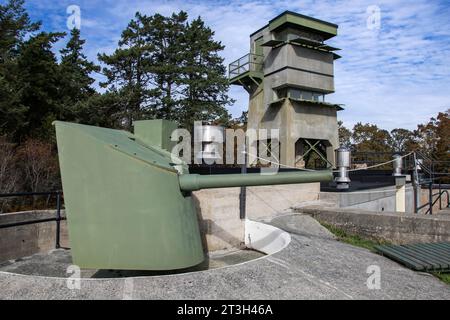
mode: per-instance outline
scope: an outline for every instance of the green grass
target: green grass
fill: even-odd
[[[386,245],[391,243],[386,241],[376,240],[367,239],[357,235],[352,235],[341,229],[329,224],[321,222],[321,225],[328,229],[332,233],[338,238],[338,240],[352,245],[364,248],[376,253],[375,246],[380,245]],[[450,286],[450,273],[433,272],[432,274],[439,279]]]
[[[450,285],[450,273],[445,273],[436,272],[432,273],[432,274],[445,283],[449,285]]]
[[[375,246],[389,244],[387,241],[375,240],[364,238],[360,236],[350,234],[343,230],[332,225],[325,223],[321,223],[321,225],[328,229],[332,233],[338,238],[338,240],[349,244],[367,249],[376,253]]]

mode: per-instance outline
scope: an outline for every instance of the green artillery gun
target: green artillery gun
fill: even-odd
[[[308,172],[285,172],[272,175],[250,174],[237,174],[204,176],[188,173],[188,166],[180,160],[175,163],[169,150],[171,145],[170,134],[177,125],[164,120],[149,120],[135,122],[134,134],[126,131],[109,129],[57,121],[55,123],[64,196],[68,222],[69,239],[72,252],[73,263],[83,268],[131,270],[171,270],[184,268],[200,264],[204,259],[204,255],[196,212],[191,197],[191,191],[208,188],[288,184],[332,181],[332,171]]]

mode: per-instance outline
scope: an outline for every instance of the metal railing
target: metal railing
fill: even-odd
[[[264,56],[250,53],[229,64],[229,80],[250,71],[263,72],[263,62]]]
[[[445,194],[447,197],[447,203],[446,207],[450,207],[450,195],[448,191],[446,190],[439,190],[439,192],[433,194],[433,185],[434,184],[430,183],[429,188],[429,198],[428,202],[421,206],[417,207],[416,213],[417,213],[422,209],[428,207],[424,214],[427,215],[433,215],[433,208],[439,200],[439,209],[442,210],[442,196]],[[433,198],[437,196],[437,197],[434,201]]]
[[[450,163],[446,161],[437,161],[416,150],[411,157],[410,162],[410,169],[412,173],[416,190],[415,193],[415,212],[419,213],[421,209],[428,207],[425,214],[433,215],[433,208],[439,200],[439,209],[442,210],[442,198],[445,193],[447,196],[447,208],[450,204],[449,199],[449,194],[447,190],[441,190],[441,183],[446,181],[448,178]],[[428,190],[428,202],[420,206],[420,190],[423,186],[427,186]],[[439,187],[439,193],[433,193],[433,190],[437,184]],[[442,170],[446,172],[437,172]]]
[[[0,229],[9,228],[40,223],[51,222],[53,221],[56,222],[55,248],[61,248],[60,241],[61,225],[61,221],[66,220],[66,218],[61,216],[61,204],[62,192],[54,191],[56,192],[26,192],[18,193],[0,194],[0,198],[12,198],[16,197],[37,196],[56,196],[56,212],[54,218],[47,218],[15,222],[3,224],[0,224]]]
[[[442,198],[445,193],[447,200],[446,208],[450,207],[450,195],[448,191],[449,190],[441,190],[440,184],[439,186],[439,190],[437,193],[433,194],[433,197],[437,196],[437,197],[432,204],[431,209],[439,200],[439,209],[441,210],[443,209],[442,202]]]
[[[414,191],[414,212],[419,213],[422,209],[426,209],[425,214],[432,215],[434,206],[439,202],[439,209],[442,210],[444,197],[446,195],[447,202],[445,207],[450,207],[450,192],[441,188],[443,187],[448,188],[450,180],[450,161],[438,161],[417,150],[402,157],[402,171],[406,174],[411,174]],[[363,166],[367,167],[366,171],[370,169],[377,170],[389,170],[392,166],[389,160],[393,158],[393,153],[383,152],[352,152],[352,167]],[[421,204],[421,190],[424,188],[428,189],[428,199],[425,204]],[[434,192],[438,186],[440,192],[434,193]]]

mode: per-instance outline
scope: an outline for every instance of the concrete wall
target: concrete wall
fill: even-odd
[[[245,246],[244,239],[244,223],[239,218],[239,198],[240,188],[226,188],[224,189],[210,189],[193,192],[193,198],[198,213],[200,230],[202,237],[203,246],[206,251],[215,251],[228,250],[234,248],[242,248]]]
[[[48,251],[55,248],[56,232],[56,222],[46,222],[42,223],[1,229],[0,230],[0,262],[31,255],[39,252]],[[4,214],[0,214],[0,225],[5,224],[42,219],[55,218],[55,210],[49,210],[47,211],[30,211]],[[61,221],[61,247],[69,247],[66,221]],[[61,213],[64,217],[64,212]]]
[[[268,82],[268,89],[276,88],[288,84],[295,87],[311,88],[317,91],[334,92],[334,82],[333,53],[321,52],[290,44],[287,44],[280,47],[272,49],[267,55],[264,61],[264,73],[266,77],[264,81]]]
[[[291,87],[299,87],[315,91],[325,92],[329,93],[334,91],[334,81],[333,77],[328,76],[295,69],[286,68],[276,73],[264,78],[267,83],[269,88],[267,92],[272,93],[275,88],[279,88],[287,85]],[[273,101],[275,99],[272,99],[267,102]]]
[[[292,105],[292,129],[290,133],[291,138],[294,140],[294,144],[299,138],[328,140],[333,146],[333,151],[339,147],[338,135],[337,112],[336,108],[324,106],[320,107],[293,102]]]
[[[361,209],[361,210],[377,212],[395,212],[396,208],[395,190],[395,186],[388,186],[388,187],[352,192],[335,193],[329,192],[320,192],[320,200],[332,204],[337,207],[342,208]],[[411,184],[407,184],[405,201],[406,205],[406,212],[410,213],[414,213],[414,192]],[[429,198],[429,191],[426,189],[421,189],[421,204],[427,203]],[[439,209],[439,201],[433,206],[433,213],[438,213]],[[443,206],[447,205],[445,195],[442,201]],[[424,213],[429,208],[427,207],[420,211],[420,213]],[[433,193],[437,193],[439,191],[434,189]]]
[[[344,208],[360,209],[362,210],[378,212],[395,212],[396,205],[395,194],[395,186],[388,186],[388,187],[350,192],[339,193],[321,192],[320,197],[321,200],[331,203],[335,203],[337,207]],[[406,212],[413,212],[414,208],[414,197],[411,185],[407,185],[406,192]]]
[[[296,209],[299,212],[311,215],[320,222],[330,224],[344,230],[349,233],[359,235],[378,240],[384,240],[396,244],[422,243],[429,242],[450,242],[450,216],[429,216],[409,214],[388,213],[390,212],[378,213],[353,209],[331,208],[308,207]]]
[[[296,157],[295,150],[295,145],[298,139],[302,138],[307,139],[317,139],[329,141],[330,145],[327,151],[327,157],[330,162],[334,163],[335,159],[334,151],[339,147],[338,134],[337,111],[334,107],[318,106],[312,105],[307,103],[297,102],[286,99],[282,105],[278,106],[268,106],[262,103],[262,93],[258,94],[257,98],[250,100],[249,117],[248,127],[255,129],[278,129],[281,146],[280,149],[280,157],[281,163],[285,165],[294,166]],[[265,96],[268,91],[264,91]]]
[[[240,219],[239,214],[239,200],[240,188],[226,188],[222,189],[213,189],[197,191],[193,193],[194,199],[199,217],[199,222],[203,239],[204,246],[209,251],[230,250],[245,247],[245,241],[244,237],[245,227],[245,221]],[[318,200],[320,188],[318,183],[310,184],[252,187],[247,187],[246,217],[253,220],[259,220],[285,214],[303,202]]]
[[[427,189],[421,189],[421,205],[422,205],[429,202],[429,190]],[[439,206],[439,200],[433,207],[433,214],[438,214],[440,209]],[[447,196],[445,195],[443,195],[442,200],[442,206],[444,209],[447,204]],[[421,210],[420,209],[420,213],[425,213],[428,209],[428,207],[426,207]],[[434,189],[433,192],[433,194],[437,193],[440,191],[438,189]],[[437,197],[433,197],[434,200],[438,198]],[[450,190],[446,190],[449,192],[450,194]]]

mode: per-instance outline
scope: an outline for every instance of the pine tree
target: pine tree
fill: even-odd
[[[100,54],[98,59],[107,65],[103,70],[108,80],[103,84],[113,96],[118,99],[116,104],[123,115],[124,128],[130,129],[133,121],[138,119],[158,117],[177,121],[186,128],[190,128],[195,120],[200,120],[223,123],[228,121],[230,117],[225,107],[233,101],[227,95],[228,83],[225,73],[226,69],[219,54],[224,48],[222,44],[213,40],[214,32],[204,25],[200,17],[189,24],[186,12],[181,11],[168,17],[158,14],[147,16],[138,13],[123,32],[118,49],[111,55]]]
[[[226,68],[223,63],[224,59],[217,54],[224,49],[223,45],[213,39],[214,33],[210,28],[206,27],[202,19],[199,17],[187,25],[185,33],[185,42],[184,59],[182,69],[182,80],[184,87],[180,121],[184,127],[190,128],[195,120],[200,120],[224,124],[230,120],[230,116],[225,107],[233,102],[227,94],[229,86],[228,80],[226,76]]]
[[[40,22],[31,22],[28,15],[23,7],[24,0],[10,0],[6,5],[0,5],[0,135],[6,135],[12,138],[17,138],[18,132],[25,123],[27,108],[21,104],[21,93],[23,90],[18,77],[18,70],[17,61],[20,49],[26,36],[38,30],[40,26]]]
[[[134,120],[144,118],[144,115],[151,117],[151,113],[146,106],[152,98],[154,91],[150,87],[150,78],[148,73],[149,65],[149,53],[152,49],[152,45],[145,40],[144,33],[144,24],[147,18],[136,12],[135,20],[134,18],[123,32],[119,42],[119,46],[112,55],[100,54],[98,57],[100,61],[107,65],[102,71],[108,79],[100,85],[107,88],[112,97],[116,97],[117,108],[121,114],[123,128],[130,130]]]
[[[40,27],[40,22],[31,22],[29,16],[23,7],[24,3],[24,0],[9,0],[7,4],[3,5],[0,5],[0,63],[4,63],[13,57],[17,56],[19,47],[23,42],[24,37],[31,32],[37,31]]]
[[[169,17],[165,17],[159,14],[147,18],[146,29],[146,40],[153,45],[150,58],[150,69],[151,77],[154,81],[156,91],[157,95],[152,106],[155,110],[158,117],[173,120],[180,120],[179,104],[180,98],[182,81],[181,74],[181,68],[186,52],[186,47],[184,44],[184,35],[186,31],[187,13],[181,10],[179,13],[174,13]]]
[[[53,128],[51,122],[61,117],[61,97],[59,93],[60,80],[59,67],[52,49],[53,45],[65,34],[61,33],[47,33],[43,32],[27,40],[20,48],[20,54],[17,61],[18,73],[18,82],[21,88],[20,93],[20,103],[26,110],[26,122],[19,130],[19,137],[24,137],[30,135],[47,139],[53,137]]]
[[[77,121],[77,105],[81,102],[87,99],[96,93],[96,92],[92,85],[96,80],[90,76],[94,72],[99,72],[100,68],[93,63],[87,60],[87,58],[83,53],[83,47],[85,40],[80,39],[80,30],[75,28],[71,30],[69,42],[68,40],[65,48],[60,51],[61,55],[60,72],[61,77],[60,90],[60,95],[63,100],[63,113],[60,118],[62,120]]]

